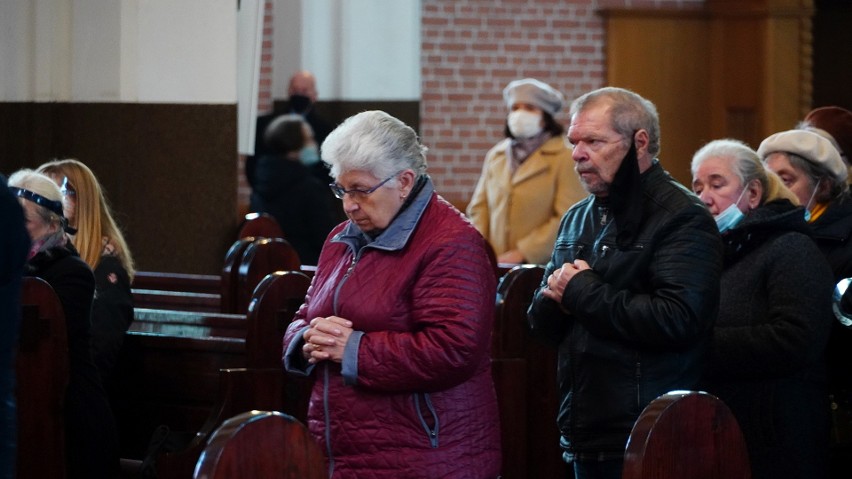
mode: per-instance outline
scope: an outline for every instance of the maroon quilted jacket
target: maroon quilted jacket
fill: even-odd
[[[308,427],[327,455],[332,478],[498,478],[501,461],[498,410],[491,374],[490,348],[496,280],[482,237],[458,211],[435,193],[429,180],[410,205],[397,216],[387,230],[372,242],[347,221],[333,230],[322,251],[315,276],[304,303],[284,336],[284,361],[286,369],[293,374],[311,374],[316,378],[309,407]],[[354,324],[342,364],[325,361],[312,367],[301,357],[302,335],[309,318],[334,315],[348,319]]]

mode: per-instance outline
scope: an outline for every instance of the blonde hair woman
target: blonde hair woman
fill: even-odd
[[[94,271],[96,282],[96,291],[92,317],[92,339],[93,357],[103,380],[107,381],[111,374],[126,331],[133,319],[133,306],[130,285],[135,272],[132,256],[121,231],[114,220],[99,182],[89,167],[75,159],[54,160],[41,166],[38,171],[50,177],[60,186],[64,198],[63,205],[64,213],[72,230],[76,230],[71,239],[81,257]]]

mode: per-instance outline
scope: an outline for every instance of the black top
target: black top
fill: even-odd
[[[0,174],[0,478],[5,479],[14,477],[15,451],[16,437],[13,425],[16,417],[14,381],[14,353],[19,331],[21,309],[20,300],[23,269],[30,242],[24,223],[23,213],[19,203],[8,190],[5,177]]]

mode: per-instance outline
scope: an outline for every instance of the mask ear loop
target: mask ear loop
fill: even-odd
[[[734,204],[738,209],[739,207],[739,203],[742,199],[745,194],[748,190],[750,182],[749,182],[745,185],[744,185],[743,189],[738,198],[734,203]],[[749,206],[747,209],[747,213],[751,213],[752,209],[749,204]]]
[[[805,206],[805,210],[804,215],[806,222],[809,222],[811,218],[810,206],[819,188],[821,179],[817,179],[814,189],[810,198]]]

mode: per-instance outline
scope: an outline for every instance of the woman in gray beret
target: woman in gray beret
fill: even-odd
[[[814,240],[831,266],[835,282],[852,276],[852,203],[847,184],[847,168],[833,143],[813,130],[791,130],[772,135],[762,142],[758,151],[766,167],[778,174],[808,208],[808,217]],[[846,327],[837,320],[833,325],[827,348],[829,401],[834,422],[830,457],[831,477],[852,477],[852,418],[852,378],[848,367],[852,364],[852,331],[847,322]],[[839,306],[845,309],[846,316],[852,317],[852,288],[849,288]]]
[[[511,81],[504,90],[503,95],[508,111],[504,131],[505,138],[487,153],[481,174],[466,212],[474,225],[492,246],[499,262],[545,264],[550,257],[561,217],[568,208],[586,195],[573,168],[570,149],[566,146],[563,136],[565,128],[554,119],[564,104],[564,95],[547,84],[533,78]]]

